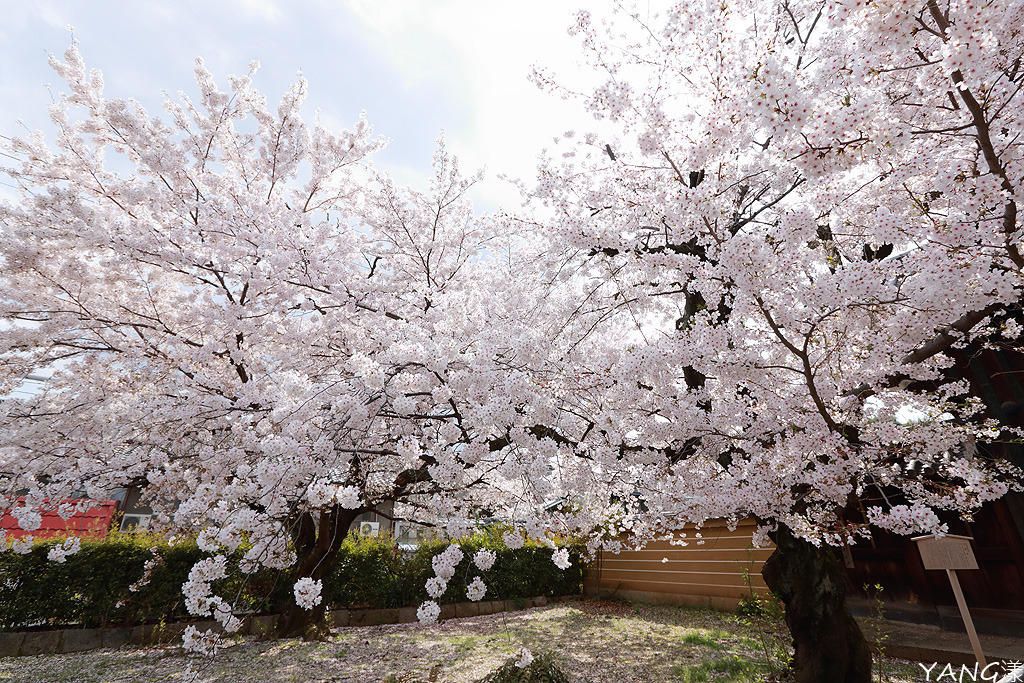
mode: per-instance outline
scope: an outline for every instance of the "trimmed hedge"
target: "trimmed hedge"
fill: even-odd
[[[331,606],[340,608],[361,607],[386,608],[416,606],[429,598],[425,589],[426,580],[433,576],[432,559],[449,545],[449,541],[430,541],[422,543],[411,553],[401,551],[390,541],[358,536],[347,539],[338,559],[332,581],[324,581],[324,597]],[[465,602],[467,586],[479,575],[488,587],[483,600],[505,600],[545,595],[554,596],[578,594],[582,592],[583,570],[579,549],[570,546],[571,567],[563,571],[551,561],[552,549],[537,543],[527,543],[522,549],[512,550],[505,546],[499,530],[489,530],[459,541],[464,556],[439,603]],[[490,571],[482,572],[472,563],[472,555],[482,548],[488,548],[498,556]]]
[[[103,539],[83,539],[80,551],[61,564],[47,559],[48,549],[60,543],[61,539],[40,542],[27,554],[22,555],[9,551],[0,552],[0,629],[12,630],[28,626],[52,628],[74,625],[86,627],[151,623],[187,618],[181,587],[193,565],[208,554],[200,550],[192,540],[170,544],[165,539],[145,534],[115,534]],[[134,593],[128,588],[142,577],[146,561],[152,558],[151,547],[157,547],[163,561],[154,568],[149,582]],[[214,585],[222,591],[237,587],[240,579],[232,577]]]
[[[193,564],[208,555],[191,540],[172,544],[161,538],[142,533],[113,534],[101,540],[82,539],[81,550],[61,564],[47,560],[47,553],[59,540],[39,542],[28,554],[0,551],[0,630],[17,630],[29,627],[56,628],[79,625],[84,627],[129,625],[188,619],[181,588]],[[400,550],[391,539],[352,536],[344,543],[331,576],[324,580],[324,600],[334,608],[385,608],[415,606],[428,599],[424,583],[433,574],[431,561],[449,542],[430,541],[409,552]],[[488,587],[484,600],[577,594],[582,591],[582,564],[578,550],[571,550],[572,566],[563,572],[551,562],[552,549],[531,542],[518,551],[506,548],[495,530],[459,541],[465,556],[440,603],[465,602],[467,585],[479,574]],[[261,571],[248,577],[237,572],[214,584],[214,591],[228,600],[235,596],[238,609],[274,613],[288,600],[293,580],[288,572]],[[149,582],[134,592],[128,588],[140,579],[151,548],[156,546],[163,561],[154,567]],[[472,563],[472,554],[484,546],[496,552],[497,560],[488,572],[480,572]]]

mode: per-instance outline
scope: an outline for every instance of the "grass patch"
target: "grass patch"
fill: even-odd
[[[726,647],[721,641],[729,639],[731,637],[729,633],[719,630],[712,630],[714,631],[689,633],[682,638],[682,642],[688,645],[710,648],[716,650],[721,650]]]
[[[477,646],[478,642],[478,638],[473,636],[457,636],[448,639],[448,642],[455,648],[456,654],[474,650]]]
[[[754,683],[764,671],[764,667],[757,663],[735,655],[710,661],[705,661],[695,665],[683,666],[674,666],[671,671],[681,683],[703,683],[713,680],[717,683]]]

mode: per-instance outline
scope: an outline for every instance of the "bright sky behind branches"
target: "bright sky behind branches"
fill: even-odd
[[[40,127],[52,138],[45,108],[51,97],[43,84],[61,85],[47,64],[47,53],[61,56],[71,41],[70,26],[88,67],[103,70],[108,96],[138,98],[152,113],[160,113],[161,92],[193,91],[193,59],[200,55],[223,87],[229,74],[244,74],[254,58],[263,64],[254,83],[274,103],[301,70],[311,86],[304,112],[310,117],[317,108],[330,127],[349,127],[364,108],[375,131],[394,140],[377,161],[401,183],[424,179],[437,138],[443,131],[466,171],[487,166],[488,180],[474,194],[480,209],[516,208],[515,193],[495,177],[500,173],[532,178],[537,153],[554,137],[587,121],[578,108],[541,91],[526,80],[533,63],[564,73],[579,73],[577,44],[566,34],[579,0],[260,0],[89,0],[0,0],[0,135],[17,135]]]

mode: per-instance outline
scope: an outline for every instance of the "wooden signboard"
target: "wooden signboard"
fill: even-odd
[[[955,572],[959,570],[979,569],[971,544],[971,538],[965,536],[947,535],[940,538],[933,534],[912,538],[917,544],[925,569],[934,570],[945,570],[947,574],[977,660],[982,667],[987,666],[986,660],[966,604],[964,596]]]
[[[844,543],[844,544],[841,548],[841,552],[846,568],[853,569],[855,566],[850,547],[848,544]]]
[[[913,539],[917,544],[925,569],[934,570],[970,570],[979,568],[971,546],[971,537],[950,535],[939,538],[932,535],[917,537]]]

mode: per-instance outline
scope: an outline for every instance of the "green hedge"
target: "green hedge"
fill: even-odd
[[[103,540],[83,540],[81,550],[61,564],[47,560],[48,550],[60,541],[41,542],[25,555],[0,551],[0,629],[8,631],[29,627],[99,626],[150,623],[188,618],[181,589],[193,564],[207,555],[191,541],[169,544],[166,540],[144,534],[114,534]],[[324,598],[333,608],[358,607],[380,608],[414,606],[427,599],[424,582],[433,575],[431,559],[449,544],[441,541],[426,542],[411,552],[401,551],[391,539],[352,536],[345,542],[330,578],[324,580]],[[466,586],[479,574],[488,587],[484,600],[525,598],[530,596],[579,594],[582,589],[582,562],[576,549],[571,552],[572,566],[563,572],[553,564],[549,547],[531,543],[516,551],[506,549],[496,530],[459,541],[466,556],[440,602],[465,602]],[[236,572],[213,586],[216,593],[230,600],[235,595],[238,608],[262,612],[275,612],[288,599],[293,579],[288,572],[263,571],[247,577]],[[145,562],[153,556],[149,548],[156,546],[163,561],[155,567],[147,584],[134,593],[128,588],[142,576]],[[480,572],[471,562],[472,554],[484,546],[496,552],[497,560],[488,572]]]
[[[324,589],[325,599],[334,607],[369,607],[386,608],[418,605],[429,598],[425,589],[426,580],[433,576],[432,559],[450,544],[446,541],[429,541],[419,545],[413,553],[401,552],[389,541],[366,537],[352,537],[346,541],[338,560],[332,582],[325,581]],[[492,530],[458,541],[465,555],[439,603],[466,602],[466,587],[479,575],[488,587],[483,600],[504,600],[545,595],[550,596],[578,594],[582,592],[583,572],[579,549],[570,547],[571,567],[564,571],[555,566],[551,559],[552,549],[540,544],[529,543],[519,550],[508,550],[501,539],[500,530]],[[497,559],[489,571],[481,572],[472,562],[473,554],[485,547],[496,553]]]
[[[161,538],[143,534],[114,534],[103,540],[83,539],[80,551],[60,563],[47,560],[47,553],[59,540],[39,542],[28,554],[18,554],[11,551],[0,552],[0,629],[10,630],[27,626],[58,627],[68,625],[92,626],[149,623],[187,618],[181,587],[193,565],[208,554],[200,550],[192,540],[171,544]],[[134,593],[128,588],[142,577],[146,561],[153,557],[151,547],[157,547],[163,561],[154,568],[149,582]],[[230,577],[214,585],[224,594],[234,594],[241,585],[241,577]],[[257,581],[270,578],[264,573],[253,578]]]

